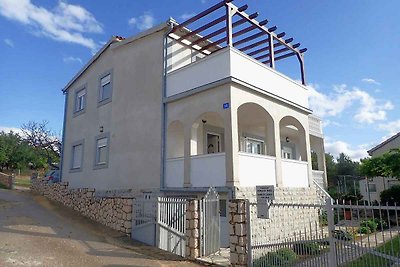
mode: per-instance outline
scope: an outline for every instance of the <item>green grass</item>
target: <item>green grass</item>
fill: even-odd
[[[375,266],[390,266],[391,261],[371,254],[367,254],[351,262],[346,265],[348,267],[354,267]],[[376,248],[377,251],[383,253],[393,256],[398,257],[400,257],[400,237],[398,236],[390,240],[381,245]]]
[[[30,187],[31,183],[30,179],[19,178],[15,178],[14,182],[14,186],[15,185],[23,187]]]

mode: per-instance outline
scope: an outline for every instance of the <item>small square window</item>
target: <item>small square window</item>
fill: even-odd
[[[96,140],[95,168],[103,168],[108,166],[109,140],[108,134],[104,135],[103,133],[102,135],[98,136]]]
[[[75,104],[75,110],[73,111],[78,112],[84,110],[86,106],[86,89],[82,89],[76,93]]]
[[[99,94],[100,94],[99,98],[99,102],[101,102],[111,98],[112,94],[111,75],[110,73],[105,76],[101,78],[100,83],[100,90]]]
[[[368,187],[369,192],[373,193],[377,192],[376,184],[374,183],[370,183],[369,182]]]

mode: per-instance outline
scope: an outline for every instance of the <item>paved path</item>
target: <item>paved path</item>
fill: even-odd
[[[50,202],[43,197],[32,195],[29,191],[11,190],[0,190],[0,266],[4,267],[13,266],[82,266],[86,267],[99,266],[202,266],[195,263],[184,261],[179,257],[163,251],[134,242],[118,233],[82,217],[75,212],[55,203]]]

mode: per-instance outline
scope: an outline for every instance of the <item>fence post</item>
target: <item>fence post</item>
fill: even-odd
[[[186,251],[185,256],[192,259],[197,259],[200,255],[200,221],[199,200],[193,199],[195,200],[189,200],[186,207]]]
[[[248,218],[246,217],[251,215],[248,212],[248,208],[247,201],[243,199],[234,199],[229,202],[229,212],[230,234],[230,260],[231,266],[235,267],[244,266],[249,266],[249,249],[248,234],[249,236],[248,227]]]
[[[334,219],[333,200],[330,198],[326,198],[326,205],[328,224],[328,231],[330,248],[328,256],[329,262],[328,260],[329,267],[336,267],[338,266],[337,259],[336,242],[334,237],[333,236],[333,232],[335,229]]]

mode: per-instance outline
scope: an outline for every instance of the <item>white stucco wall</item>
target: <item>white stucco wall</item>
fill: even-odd
[[[275,159],[274,157],[270,157],[262,155],[258,155],[246,153],[239,153],[239,167],[238,165],[239,172],[239,176],[240,186],[248,187],[260,185],[276,185]]]
[[[63,168],[63,180],[68,182],[72,188],[90,187],[98,190],[159,188],[160,180],[161,126],[162,75],[163,71],[162,53],[163,49],[163,32],[159,31],[115,48],[109,48],[70,87],[68,96]],[[104,133],[110,133],[108,168],[94,169],[95,145],[95,136],[99,134],[101,125]],[[109,70],[113,71],[113,84],[112,101],[102,106],[98,106],[98,92],[99,76]],[[84,156],[82,170],[78,172],[70,172],[72,144],[79,140],[84,140]],[[87,103],[86,112],[78,116],[73,117],[74,92],[85,84],[87,89]]]

